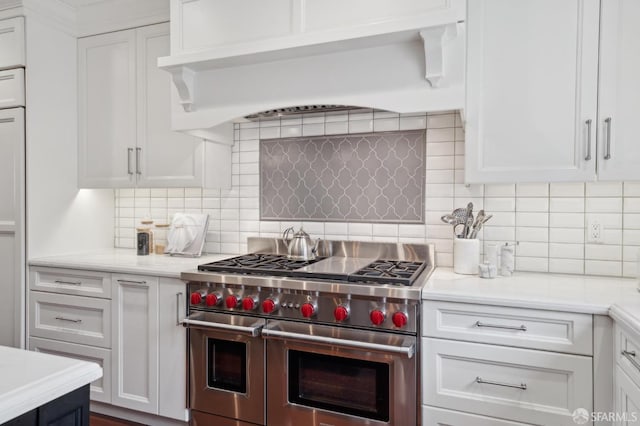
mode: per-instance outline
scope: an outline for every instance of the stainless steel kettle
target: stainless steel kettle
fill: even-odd
[[[315,243],[313,243],[309,235],[301,227],[299,231],[295,232],[293,227],[289,227],[283,233],[283,238],[288,249],[288,258],[295,260],[312,260],[316,258],[320,239],[317,239]],[[293,233],[292,238],[288,239],[289,233]]]

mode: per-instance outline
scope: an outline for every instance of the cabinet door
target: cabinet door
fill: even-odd
[[[640,144],[638,140],[637,114],[640,109],[640,38],[640,2],[633,0],[608,0],[602,2],[601,18],[600,75],[598,137],[598,180],[640,180],[638,165],[640,161]]]
[[[135,185],[136,98],[135,52],[135,29],[78,39],[78,68],[79,90],[78,113],[79,119],[79,186],[91,188],[108,187],[129,187]]]
[[[625,426],[631,424],[635,424],[640,421],[640,388],[634,383],[630,379],[618,365],[616,369],[615,377],[616,381],[615,404],[615,412],[618,417],[615,422],[616,426]]]
[[[22,219],[24,212],[24,175],[25,171],[24,158],[24,111],[21,107],[16,109],[0,110],[0,298],[5,302],[0,310],[0,345],[13,346],[20,346],[22,311],[17,307],[25,305],[21,295],[24,281],[24,224]]]
[[[159,388],[159,415],[184,421],[188,421],[188,412],[186,406],[186,394],[187,360],[186,356],[187,348],[186,329],[178,324],[179,319],[185,317],[186,303],[186,284],[182,281],[175,279],[161,278],[159,288],[159,352],[160,356],[159,363],[160,367]]]
[[[511,182],[585,181],[595,179],[595,152],[598,52],[599,0],[480,0],[468,2],[467,37],[466,182]]]
[[[203,159],[201,148],[202,140],[171,130],[171,91],[176,89],[171,81],[170,74],[157,68],[157,58],[169,55],[169,24],[159,24],[137,29],[137,114],[138,120],[136,161],[137,185],[143,187],[202,187]]]
[[[131,409],[154,414],[158,412],[158,277],[113,274],[112,279],[113,332],[112,363],[112,404]]]
[[[26,66],[25,55],[25,50],[24,17],[17,17],[9,19],[0,20],[0,52],[3,52],[0,56],[0,69],[4,69],[22,67]]]

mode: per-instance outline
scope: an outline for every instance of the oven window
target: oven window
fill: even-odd
[[[207,387],[242,393],[246,393],[247,388],[246,371],[246,343],[207,338]]]
[[[376,420],[389,421],[389,364],[289,350],[289,401],[298,404]]]

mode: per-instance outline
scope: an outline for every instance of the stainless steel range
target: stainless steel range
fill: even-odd
[[[322,241],[313,260],[292,260],[287,257],[286,242],[280,239],[249,238],[248,243],[250,254],[199,266],[197,272],[183,272],[181,278],[189,282],[188,317],[181,322],[189,328],[189,399],[193,425],[254,425],[291,426],[304,424],[321,426],[356,425],[417,425],[419,307],[421,290],[433,268],[433,247],[428,245],[357,242]]]

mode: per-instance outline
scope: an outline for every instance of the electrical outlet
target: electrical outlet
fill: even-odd
[[[588,221],[587,230],[587,242],[592,243],[602,243],[603,232],[604,230],[602,224],[597,218],[593,218]]]

